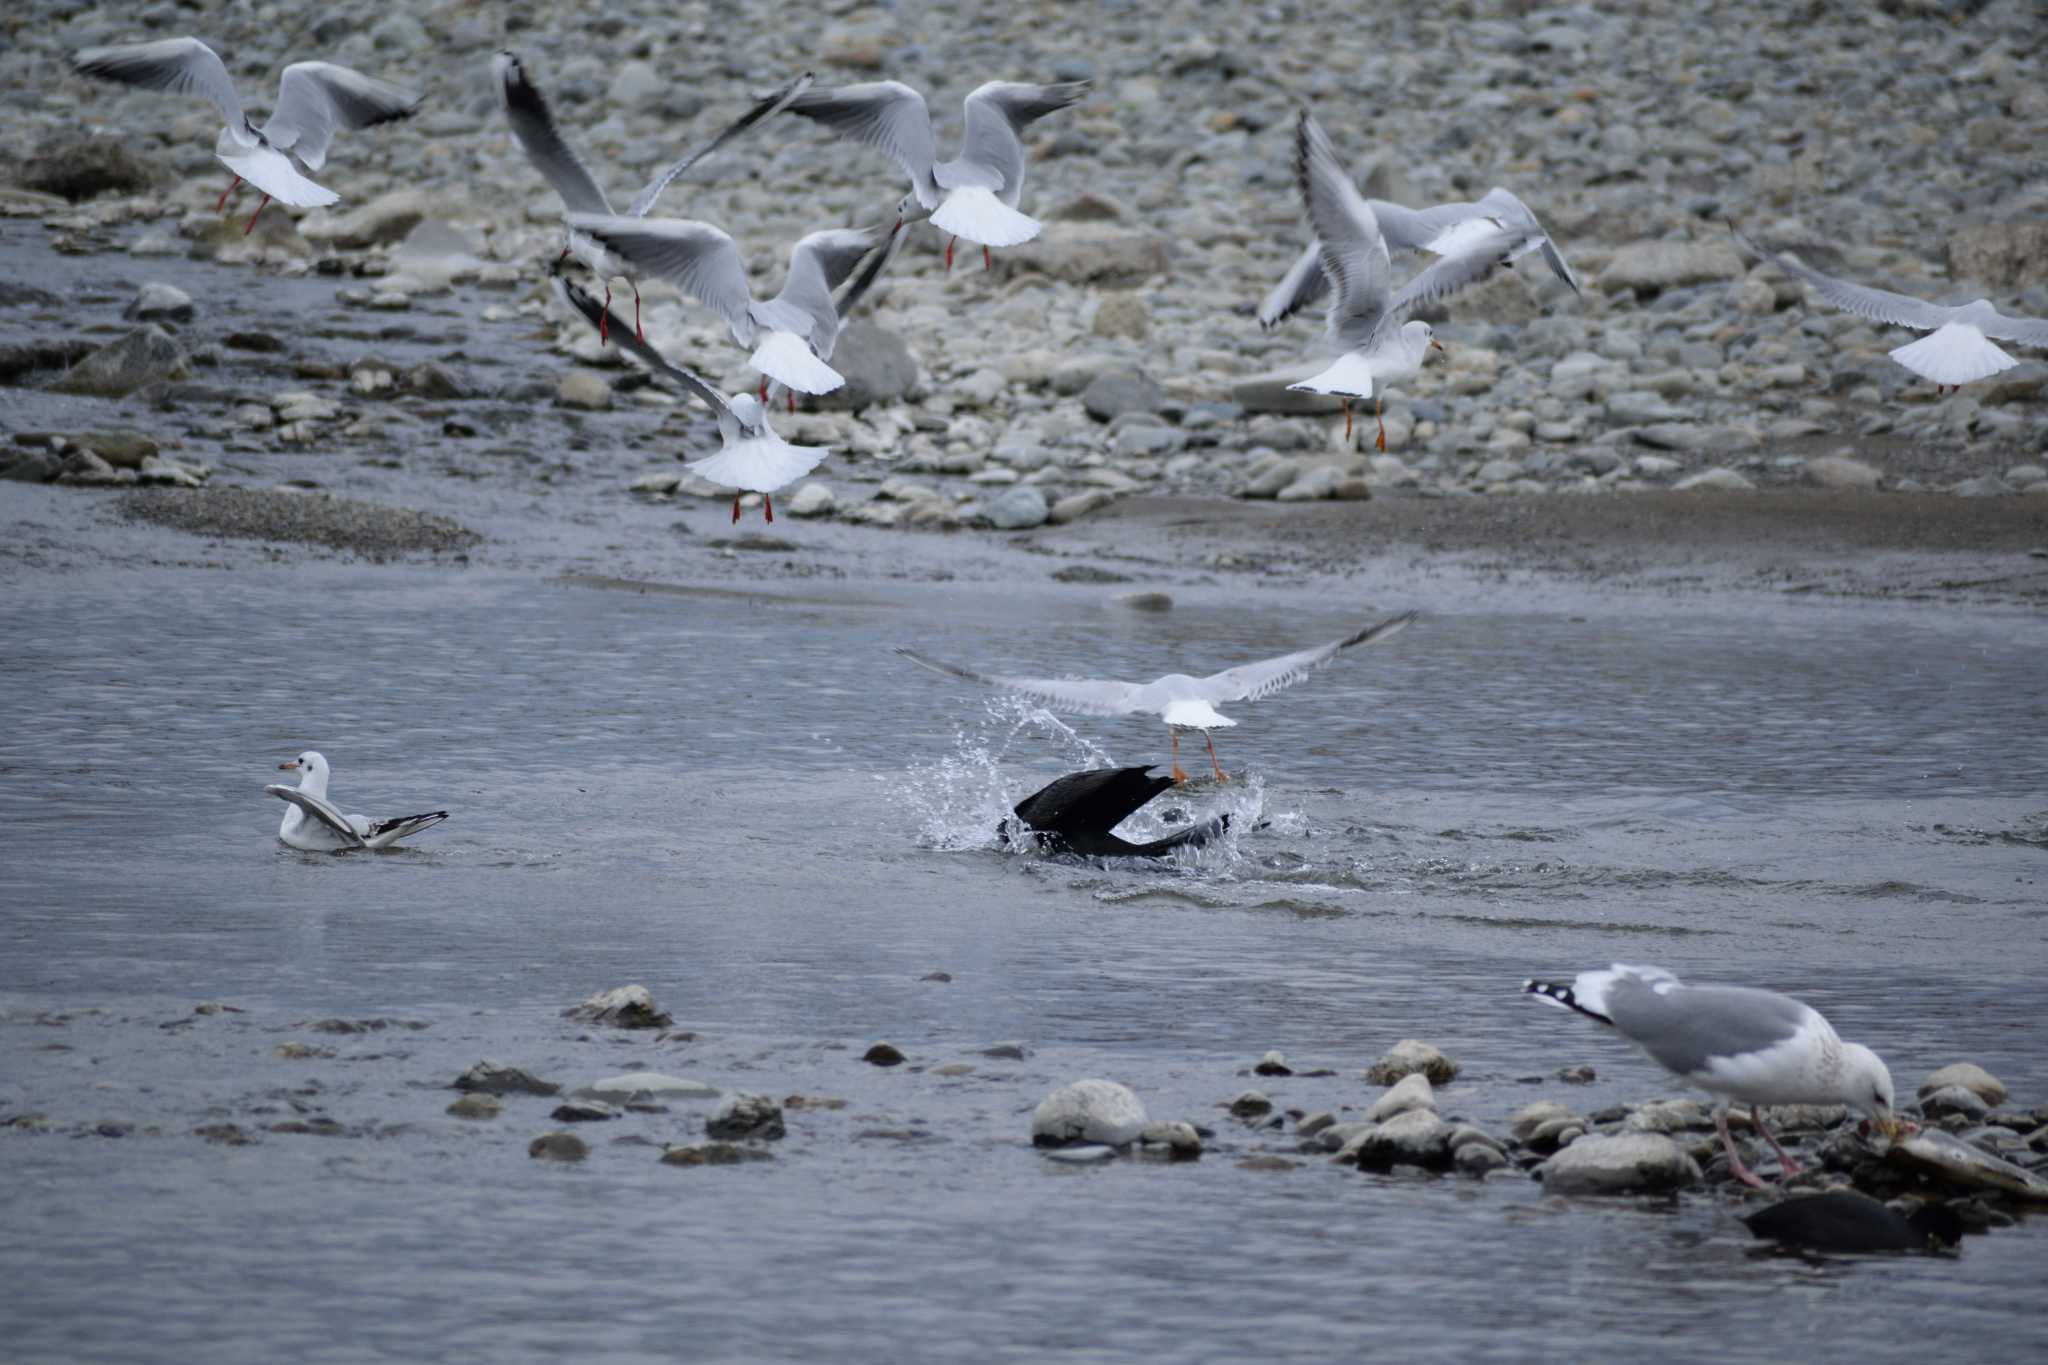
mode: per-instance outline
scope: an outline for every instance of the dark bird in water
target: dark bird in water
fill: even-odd
[[[1151,764],[1124,768],[1087,770],[1063,776],[1019,802],[1013,811],[1032,832],[1042,850],[1092,857],[1160,857],[1182,846],[1201,847],[1228,828],[1228,814],[1144,844],[1133,844],[1110,831],[1175,783],[1171,776],[1153,776]]]
[[[1962,1218],[1945,1204],[1927,1204],[1905,1215],[1885,1203],[1853,1190],[1837,1190],[1810,1196],[1787,1198],[1742,1218],[1756,1236],[1786,1246],[1822,1252],[1849,1253],[1927,1250],[1953,1246],[1964,1233]]]

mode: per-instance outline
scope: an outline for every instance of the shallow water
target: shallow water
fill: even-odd
[[[308,564],[281,575],[105,573],[13,585],[1,659],[0,1112],[142,1125],[124,1138],[10,1133],[0,1266],[17,1306],[2,1313],[24,1358],[239,1359],[558,1355],[857,1358],[1327,1355],[1396,1343],[1404,1359],[1527,1358],[1538,1336],[1603,1359],[1709,1338],[1721,1359],[1922,1355],[1931,1312],[1949,1338],[2012,1350],[2038,1341],[2039,1226],[1971,1240],[1959,1259],[1811,1263],[1754,1257],[1733,1205],[1713,1198],[1564,1205],[1518,1177],[1471,1182],[1236,1166],[1292,1142],[1242,1127],[1216,1107],[1250,1085],[1309,1111],[1371,1102],[1361,1068],[1400,1036],[1429,1038],[1465,1064],[1443,1107],[1492,1127],[1538,1096],[1586,1108],[1670,1092],[1628,1049],[1516,996],[1520,980],[1621,958],[1795,991],[1888,1058],[1903,1092],[1943,1062],[1978,1060],[2032,1104],[2048,1096],[2038,1025],[2048,773],[2047,626],[2015,613],[1733,602],[1671,611],[1440,613],[1239,717],[1216,741],[1233,783],[1194,785],[1178,804],[1238,814],[1232,838],[1166,866],[1100,866],[1000,851],[992,828],[1007,805],[1058,773],[1094,762],[1165,762],[1166,734],[1148,722],[1053,719],[915,669],[888,652],[899,643],[990,671],[1059,671],[1085,658],[1126,677],[1237,661],[1330,638],[1371,612],[1275,591],[1249,613],[1189,603],[1164,616],[1081,608],[1050,592],[874,586],[805,598],[603,588],[529,578]],[[793,1109],[774,1163],[715,1171],[663,1168],[651,1143],[699,1138],[701,1108],[585,1126],[591,1160],[564,1170],[525,1157],[553,1102],[516,1097],[484,1125],[444,1117],[451,1078],[484,1055],[570,1085],[646,1065],[748,1090],[846,1098],[844,1110]],[[1097,1073],[1132,1083],[1155,1116],[1196,1118],[1219,1134],[1198,1165],[1066,1169],[1030,1152],[1028,1110],[1054,1084]],[[448,806],[454,817],[396,855],[301,855],[275,843],[274,764],[308,746],[328,753],[339,804],[376,816]],[[582,1033],[558,1009],[620,982],[644,981],[695,1041]],[[430,1027],[330,1037],[304,1028],[324,1016],[410,1018]],[[1245,1068],[1268,1047],[1336,1076],[1255,1081]],[[329,1114],[353,1137],[264,1133],[296,1110]],[[257,1146],[208,1147],[189,1129],[226,1121],[256,1132]],[[885,1073],[855,1060],[879,1036],[913,1059]],[[1525,1082],[1582,1061],[1601,1073],[1590,1088]],[[279,1059],[286,1039],[333,1048],[332,1058]],[[1004,1038],[1030,1045],[1021,1064],[978,1055]],[[248,1013],[194,1019],[204,998]]]

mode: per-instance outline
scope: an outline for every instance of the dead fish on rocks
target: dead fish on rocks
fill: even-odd
[[[1982,1150],[1969,1143],[1939,1130],[1924,1130],[1895,1139],[1885,1151],[1885,1160],[1890,1164],[1955,1185],[1992,1191],[2029,1202],[2048,1203],[2048,1179]]]

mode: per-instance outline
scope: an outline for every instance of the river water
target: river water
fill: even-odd
[[[1165,866],[1097,866],[1002,851],[992,828],[1009,802],[1074,767],[1167,759],[1155,722],[1055,719],[908,666],[896,644],[995,672],[1198,672],[1330,638],[1399,603],[1274,591],[1249,612],[1197,592],[1170,613],[1130,613],[1050,590],[892,584],[744,592],[316,562],[282,571],[88,572],[12,584],[0,668],[0,1114],[45,1113],[53,1133],[4,1132],[8,1356],[68,1360],[610,1359],[1305,1358],[1388,1350],[1411,1359],[1907,1357],[1946,1347],[2018,1359],[2043,1345],[2040,1225],[1969,1240],[1960,1257],[1812,1262],[1755,1255],[1732,1196],[1565,1204],[1515,1174],[1478,1182],[1237,1163],[1294,1149],[1219,1107],[1249,1086],[1306,1111],[1370,1103],[1363,1067],[1402,1036],[1431,1040],[1464,1064],[1442,1107],[1494,1130],[1536,1097],[1589,1109],[1675,1090],[1626,1046],[1517,996],[1520,980],[1623,959],[1796,992],[1888,1059],[1903,1094],[1935,1065],[1977,1060],[2031,1105],[2048,1098],[2039,1016],[2048,818],[2048,623],[2006,610],[1785,602],[1583,599],[1439,612],[1272,700],[1242,706],[1216,743],[1233,779],[1159,804],[1238,816],[1231,838]],[[642,1067],[846,1106],[792,1109],[774,1161],[721,1170],[663,1167],[655,1144],[701,1139],[702,1107],[584,1126],[592,1156],[574,1168],[528,1160],[554,1101],[513,1096],[490,1123],[446,1117],[450,1080],[483,1056],[571,1085]],[[1091,1074],[1132,1084],[1155,1117],[1187,1117],[1217,1130],[1200,1163],[1062,1167],[1029,1148],[1029,1110],[1049,1088]],[[309,746],[328,754],[339,805],[375,816],[446,807],[453,818],[393,855],[301,855],[276,843],[275,764]],[[593,990],[643,981],[693,1039],[584,1031],[558,1013]],[[1248,1065],[1270,1048],[1333,1076],[1253,1079]],[[425,1023],[338,1036],[307,1027],[328,1016]],[[336,1119],[336,1137],[266,1131],[295,1114]],[[260,1141],[209,1146],[190,1130],[228,1121]],[[911,1058],[886,1072],[857,1059],[883,1037]],[[1576,1062],[1600,1073],[1583,1089],[1552,1079]],[[335,1055],[281,1058],[287,1040]],[[980,1052],[1021,1040],[1023,1062]]]

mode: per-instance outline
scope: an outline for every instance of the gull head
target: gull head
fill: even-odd
[[[323,783],[328,775],[328,765],[323,755],[316,751],[305,751],[294,759],[283,762],[278,765],[281,771],[301,771],[307,775],[306,780],[315,780]]]
[[[1427,351],[1431,349],[1441,351],[1445,349],[1442,344],[1434,339],[1432,325],[1421,321],[1412,320],[1402,325],[1401,332],[1403,347],[1419,366],[1426,357]]]
[[[1870,1049],[1859,1044],[1844,1043],[1840,1060],[1840,1094],[1843,1102],[1867,1115],[1873,1127],[1889,1138],[1896,1137],[1904,1126],[1893,1114],[1894,1089],[1892,1079],[1884,1062]]]

